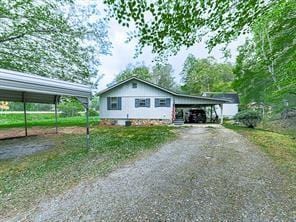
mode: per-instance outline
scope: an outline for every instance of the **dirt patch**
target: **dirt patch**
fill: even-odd
[[[1,141],[0,142],[0,160],[12,159],[19,158],[30,155],[37,152],[43,151],[49,149],[54,146],[54,142],[51,139],[42,137],[27,137],[25,138],[19,138]]]
[[[10,128],[8,129],[0,129],[0,139],[11,138],[16,137],[20,137],[25,136],[25,132],[23,128]],[[33,128],[28,128],[28,136],[37,135],[42,136],[46,136],[50,135],[55,134],[55,128],[41,127],[31,127]],[[58,133],[61,134],[82,134],[85,132],[85,128],[83,127],[62,127],[58,129]]]
[[[56,136],[55,132],[55,128],[48,128],[34,127],[29,129],[29,137],[23,137],[24,135],[23,129],[17,128],[8,129],[4,129],[0,130],[0,160],[12,159],[19,158],[43,151],[51,148],[55,145],[54,141],[54,137]],[[85,133],[85,128],[81,127],[64,127],[59,129],[58,135],[65,134],[81,134]],[[12,138],[13,137],[20,137],[18,138]],[[11,138],[13,139],[5,139],[7,138]]]

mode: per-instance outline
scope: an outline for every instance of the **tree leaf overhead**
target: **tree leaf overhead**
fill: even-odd
[[[200,41],[204,38],[207,42],[210,49],[221,43],[227,43],[238,36],[239,34],[247,32],[249,26],[260,16],[266,12],[269,7],[279,1],[275,0],[263,0],[259,1],[247,0],[241,0],[237,1],[229,0],[219,0],[207,1],[201,0],[197,1],[187,0],[154,0],[150,1],[140,0],[106,0],[103,2],[109,6],[110,15],[114,17],[118,22],[124,26],[130,26],[130,24],[136,27],[136,31],[131,35],[139,40],[139,50],[146,46],[152,46],[152,51],[159,54],[176,53],[182,46],[189,47]]]
[[[51,77],[78,82],[88,82],[89,77],[97,74],[97,69],[93,70],[94,65],[90,65],[89,61],[92,56],[107,53],[109,43],[107,37],[106,26],[102,23],[100,23],[101,32],[97,33],[97,29],[91,28],[87,25],[86,15],[80,9],[70,10],[66,9],[78,7],[73,1],[63,0],[24,0],[0,0],[0,66],[1,68],[34,73],[39,75]],[[96,34],[97,40],[102,47],[87,47],[81,43],[87,38],[86,33]],[[84,19],[84,23],[80,22]]]

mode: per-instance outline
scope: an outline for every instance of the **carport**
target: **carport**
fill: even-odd
[[[215,105],[219,105],[221,109],[220,118],[220,123],[223,124],[223,104],[229,101],[224,99],[219,99],[202,96],[194,96],[188,95],[176,94],[174,97],[174,106],[175,110],[178,109],[185,109],[192,108],[190,109],[197,108],[204,108],[209,107],[210,109],[210,119],[211,123],[214,119],[213,118],[213,113],[216,112],[215,109]],[[183,117],[183,121],[184,119],[186,117]]]
[[[57,104],[59,103],[61,96],[68,96],[75,97],[81,102],[85,109],[86,113],[86,131],[87,145],[89,145],[89,100],[91,96],[91,87],[86,85],[53,79],[30,74],[23,73],[9,70],[0,69],[0,101],[22,102],[24,106],[24,120],[25,136],[28,136],[27,117],[26,107],[26,103],[36,103],[55,104],[55,125],[56,133],[58,133],[57,112]]]

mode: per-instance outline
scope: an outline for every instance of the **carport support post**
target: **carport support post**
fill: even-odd
[[[25,93],[24,92],[22,93],[24,108],[24,115],[25,129],[25,136],[28,136],[27,127],[27,117],[26,106]]]
[[[213,105],[211,105],[210,108],[210,121],[212,124],[213,120],[212,116],[213,112]]]
[[[221,112],[221,122],[219,123],[223,124],[223,104],[218,105],[220,106]]]
[[[89,148],[90,133],[89,130],[89,100],[86,105],[86,138],[87,148]]]
[[[55,124],[56,134],[58,134],[58,128],[57,113],[57,96],[55,96]]]

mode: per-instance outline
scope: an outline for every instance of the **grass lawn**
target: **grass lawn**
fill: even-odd
[[[55,119],[54,114],[27,114],[27,119],[28,127],[39,126],[54,126],[55,124]],[[22,127],[24,127],[24,115],[22,114],[0,114],[0,128]],[[84,116],[77,116],[75,117],[58,117],[58,125],[59,127],[68,126],[84,126],[86,121],[86,117]],[[89,118],[90,124],[97,124],[99,120],[99,116],[93,116]]]
[[[62,135],[51,138],[55,141],[56,146],[49,150],[20,159],[0,161],[0,216],[10,215],[15,211],[26,209],[35,204],[39,199],[56,195],[86,179],[90,180],[95,177],[106,174],[121,164],[131,160],[140,155],[143,151],[155,149],[159,145],[176,136],[174,129],[167,126],[153,126],[149,127],[96,127],[91,130],[91,149],[87,150],[85,146],[85,135]]]
[[[262,129],[252,129],[244,127],[236,126],[227,123],[223,125],[243,135],[256,145],[269,156],[271,157],[273,161],[277,164],[284,174],[288,176],[294,184],[296,181],[296,137],[289,134],[285,134],[271,131]]]

